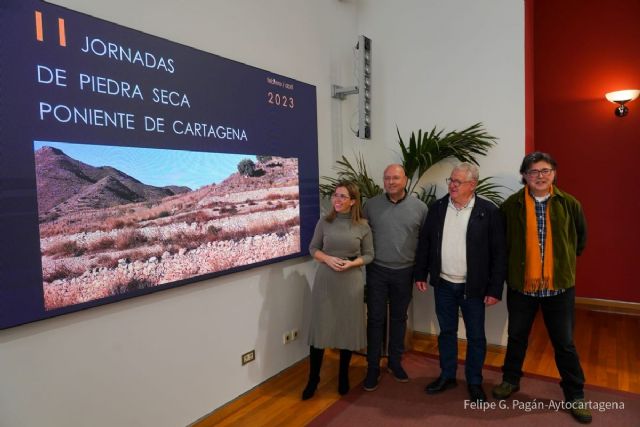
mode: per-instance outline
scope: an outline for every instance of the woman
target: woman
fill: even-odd
[[[339,391],[342,396],[349,391],[348,369],[352,352],[366,347],[366,333],[364,307],[364,276],[360,267],[373,261],[373,247],[371,231],[366,221],[361,216],[360,196],[357,186],[350,182],[338,182],[331,198],[332,208],[328,215],[318,221],[309,249],[314,259],[321,263],[315,275],[312,293],[312,304],[309,340],[310,348],[310,366],[309,381],[302,394],[302,401],[313,397],[319,382],[319,375],[325,348],[340,348]]]

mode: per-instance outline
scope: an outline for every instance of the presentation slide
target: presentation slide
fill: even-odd
[[[308,254],[308,247],[319,212],[316,98],[315,86],[37,0],[3,0],[0,6],[0,294],[0,329],[6,328]]]

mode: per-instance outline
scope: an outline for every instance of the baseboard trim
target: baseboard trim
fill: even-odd
[[[413,330],[412,333],[413,342],[418,341],[433,341],[436,345],[438,336],[437,334],[432,334],[427,332],[417,331]],[[492,351],[503,354],[506,352],[506,347],[498,344],[487,343],[487,351]],[[467,339],[458,338],[458,343],[467,346]],[[415,350],[414,346],[408,349]]]
[[[619,314],[636,315],[640,316],[640,303],[629,302],[594,298],[576,297],[576,308],[584,309],[594,311],[598,311]]]

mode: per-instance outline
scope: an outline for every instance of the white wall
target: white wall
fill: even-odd
[[[512,186],[517,182],[517,171],[524,149],[524,1],[502,0],[447,0],[403,0],[392,2],[381,0],[358,0],[358,32],[371,38],[373,48],[372,59],[372,140],[361,145],[366,151],[369,162],[380,175],[385,165],[391,160],[399,160],[396,125],[406,142],[412,130],[429,130],[435,125],[448,131],[463,128],[477,122],[483,122],[488,132],[499,138],[499,144],[481,161],[481,174],[499,177]],[[449,165],[428,178],[439,183],[441,192],[446,191],[443,178],[451,171]]]
[[[191,0],[178,3],[167,0],[110,1],[56,0],[57,4],[309,83],[317,86],[320,174],[329,175],[335,158],[362,150],[373,174],[380,177],[385,164],[398,160],[396,124],[407,138],[410,131],[438,126],[452,131],[482,120],[490,133],[500,138],[500,142],[481,163],[482,174],[495,176],[515,189],[517,167],[524,150],[523,2],[510,0],[397,0],[269,0]],[[306,335],[310,287],[315,265],[302,258],[10,329],[0,332],[0,426],[185,426],[306,356],[307,350],[304,338],[285,346],[279,343],[283,331],[297,327]],[[373,43],[373,140],[364,143],[353,136],[348,128],[355,110],[355,96],[341,102],[330,97],[331,84],[354,85],[352,49],[359,33],[369,36]],[[434,331],[432,295],[415,295],[413,321],[415,330]],[[506,322],[505,304],[491,309],[488,324],[490,342],[500,342]],[[239,355],[255,347],[257,361],[241,368]],[[448,166],[435,169],[428,180],[441,182],[448,173]]]
[[[372,38],[372,140],[363,144],[349,135],[351,143],[343,145],[348,156],[353,150],[364,152],[373,176],[381,176],[385,165],[400,160],[396,125],[406,143],[412,131],[429,130],[434,126],[447,131],[463,129],[477,122],[483,122],[488,132],[499,138],[498,145],[480,160],[481,177],[494,176],[497,182],[514,189],[519,188],[517,172],[524,150],[524,2],[511,0],[404,0],[398,1],[358,0],[358,33]],[[433,302],[433,293],[431,289],[426,295],[415,291],[412,309],[413,328],[418,331],[438,333]],[[503,303],[487,310],[487,335],[489,342],[506,344],[506,307]],[[428,173],[424,183],[437,183],[439,197],[446,193],[444,178],[449,175],[453,162],[444,162]],[[461,325],[461,337],[465,336]]]

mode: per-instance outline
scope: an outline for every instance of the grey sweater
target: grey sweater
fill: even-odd
[[[368,200],[364,207],[364,215],[368,220],[373,233],[373,237],[375,253],[374,264],[393,269],[411,268],[414,264],[419,233],[427,213],[427,207],[421,200],[409,195],[399,203],[395,204],[389,201],[385,193]]]

